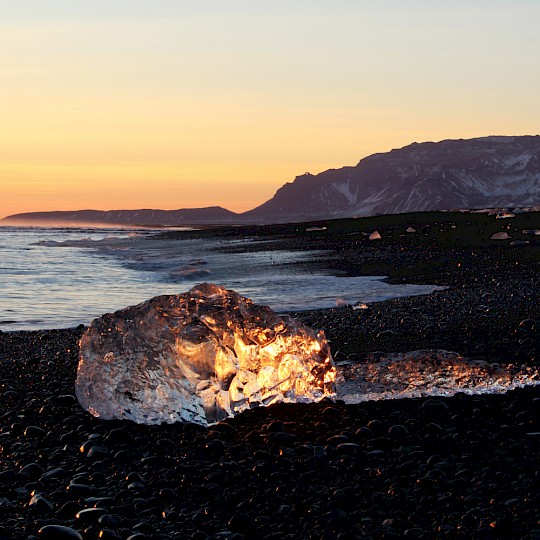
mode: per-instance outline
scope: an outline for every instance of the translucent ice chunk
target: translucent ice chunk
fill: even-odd
[[[280,317],[268,307],[258,305],[234,292],[213,284],[200,284],[184,294],[156,297],[141,304],[95,319],[80,340],[80,356],[75,391],[80,404],[93,415],[106,419],[130,419],[139,423],[155,424],[182,421],[207,425],[251,407],[279,402],[314,401],[335,393],[336,370],[323,332],[316,333],[287,317]]]
[[[371,400],[407,398],[430,396],[450,396],[460,392],[471,394],[498,393],[521,387],[540,384],[540,374],[537,368],[531,367],[497,364],[463,357],[457,353],[443,350],[418,350],[404,353],[370,353],[358,359],[357,363],[349,362],[341,366],[337,378],[338,389],[337,393],[339,398],[350,404]]]

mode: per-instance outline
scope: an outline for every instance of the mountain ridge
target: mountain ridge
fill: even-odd
[[[304,220],[317,219],[322,213],[327,218],[349,217],[399,213],[413,211],[536,205],[540,200],[540,136],[490,136],[474,139],[449,139],[439,142],[415,143],[384,153],[373,154],[362,159],[357,165],[324,171],[316,175],[305,174],[282,186],[270,200],[243,215],[262,217],[271,221],[293,213]]]
[[[2,222],[8,224],[18,221],[82,221],[94,223],[145,225],[197,225],[287,222],[400,213],[415,211],[535,206],[540,204],[540,135],[519,136],[489,136],[470,139],[447,139],[437,142],[412,143],[404,147],[370,155],[360,160],[357,165],[327,170],[314,175],[310,173],[298,176],[278,189],[272,198],[253,209],[243,213],[235,213],[220,207],[172,210],[116,210],[102,211],[90,210],[23,213],[5,217]]]
[[[90,210],[35,212],[15,214],[8,216],[2,220],[8,223],[25,222],[52,222],[84,224],[109,224],[141,226],[192,225],[210,223],[222,220],[226,222],[234,219],[238,214],[218,206],[195,208],[172,210],[148,209],[126,210]]]

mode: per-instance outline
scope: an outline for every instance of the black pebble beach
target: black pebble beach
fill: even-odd
[[[84,329],[0,333],[0,539],[540,539],[540,386],[498,394],[367,402],[357,405],[328,401],[254,409],[207,429],[193,424],[149,426],[117,421],[102,421],[83,411],[74,397],[79,339]],[[465,218],[452,229],[453,214],[446,217],[415,216],[415,226],[420,219],[431,220],[431,232],[411,238],[399,233],[413,218],[379,224],[380,242],[358,234],[336,232],[331,225],[312,236],[299,234],[297,228],[276,227],[257,230],[259,249],[325,247],[327,255],[311,264],[344,273],[388,275],[390,281],[445,285],[448,288],[426,295],[370,304],[367,309],[355,310],[350,306],[293,314],[312,327],[325,329],[336,359],[362,360],[363,353],[440,347],[492,362],[539,365],[539,247],[533,238],[525,245],[508,246],[489,241],[490,228],[502,225],[487,216]],[[487,232],[472,243],[464,220],[488,220],[479,226]],[[298,271],[309,271],[309,266],[299,265]]]

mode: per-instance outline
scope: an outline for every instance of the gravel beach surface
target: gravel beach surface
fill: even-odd
[[[146,426],[97,420],[81,409],[73,395],[78,355],[78,340],[85,328],[63,330],[0,333],[0,540],[27,538],[59,539],[232,538],[236,539],[357,538],[540,539],[540,387],[529,387],[504,394],[366,402],[356,405],[327,401],[310,405],[280,405],[249,411],[208,429],[193,425]],[[489,242],[467,245],[424,238],[411,239],[381,228],[382,241],[371,242],[364,236],[328,235],[329,227],[312,237],[278,229],[261,233],[251,249],[283,246],[310,249],[314,244],[327,250],[324,257],[309,264],[334,272],[387,275],[392,280],[445,285],[449,288],[429,295],[375,303],[362,310],[350,306],[295,314],[312,327],[325,329],[336,359],[361,359],[366,352],[442,348],[489,361],[535,365],[539,358],[538,246],[534,243],[512,247]],[[304,262],[297,271],[310,271]]]

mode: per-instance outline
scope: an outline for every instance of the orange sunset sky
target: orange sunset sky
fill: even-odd
[[[303,173],[356,164],[363,156],[420,141],[493,135],[537,134],[540,130],[540,2],[533,0],[372,1],[352,0],[226,0],[20,0],[2,3],[0,22],[0,70],[0,217],[17,212],[77,209],[181,208],[220,205],[234,211],[245,211],[269,199],[282,184]]]

